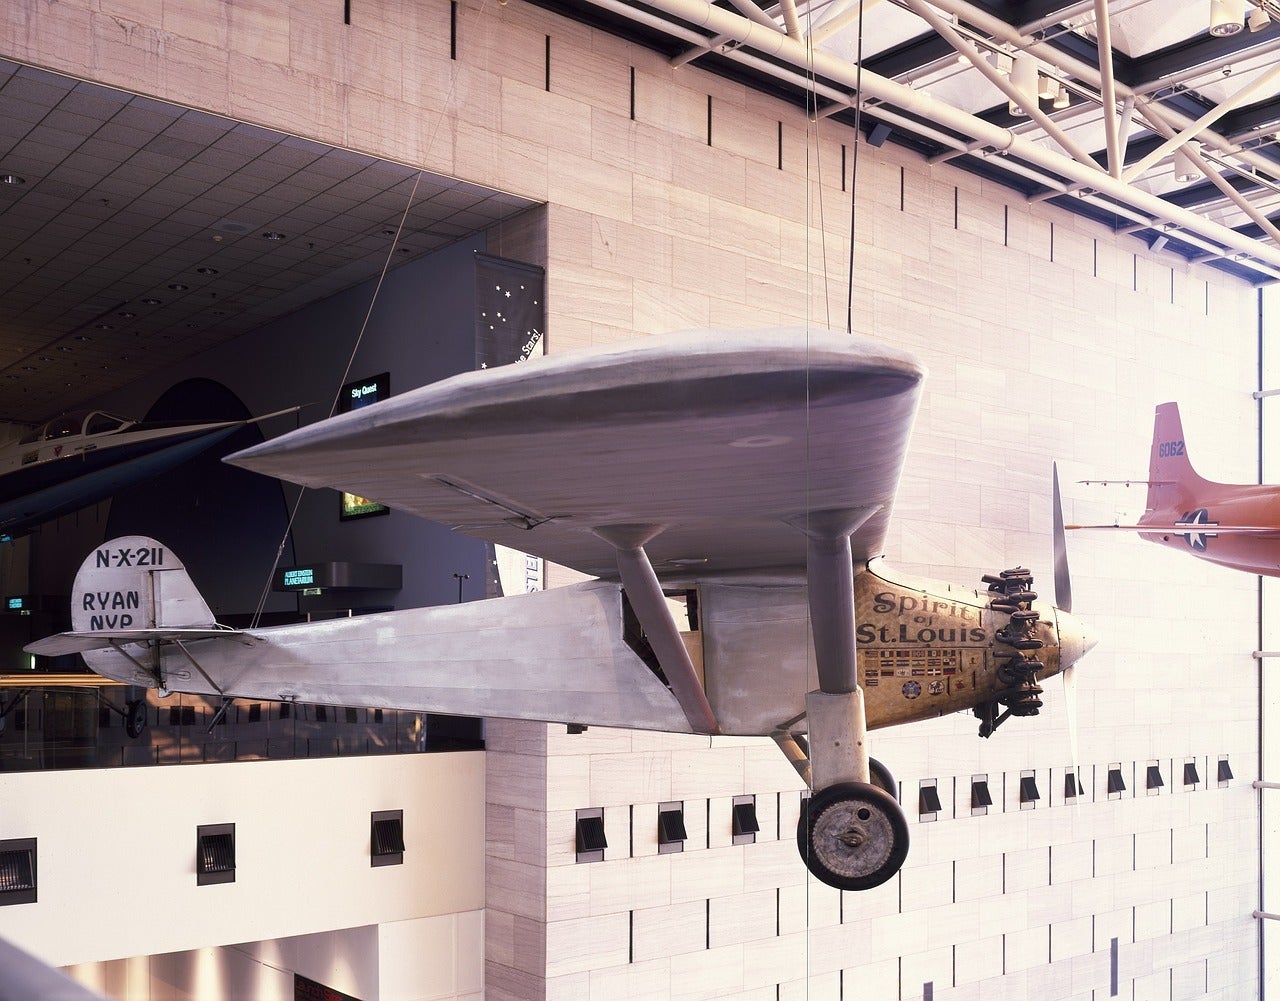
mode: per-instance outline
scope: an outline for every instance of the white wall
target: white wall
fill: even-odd
[[[0,774],[0,838],[38,838],[39,901],[0,908],[0,936],[57,966],[187,950],[477,911],[483,906],[483,757],[478,751],[208,765]],[[196,826],[236,823],[236,879],[232,884],[200,886],[196,882]],[[402,866],[370,867],[370,812],[403,809],[406,850]]]
[[[1014,721],[984,743],[972,718],[950,718],[874,735],[874,749],[901,780],[908,808],[923,779],[961,790],[973,773],[990,773],[1006,791],[1025,768],[1045,777],[1038,807],[967,816],[952,791],[937,823],[912,823],[913,851],[900,877],[874,892],[841,897],[806,878],[790,838],[800,793],[770,744],[590,731],[572,738],[553,727],[491,730],[486,998],[889,998],[988,999],[1108,996],[1114,938],[1120,998],[1248,997],[1257,995],[1257,797],[1256,590],[1256,581],[1129,537],[1081,536],[1071,539],[1076,613],[1101,629],[1104,642],[1080,665],[1080,761],[1092,779],[1088,804],[1066,808],[1052,796],[1072,754],[1056,688],[1039,718]],[[547,201],[548,341],[551,351],[681,327],[766,325],[843,316],[850,197],[835,169],[850,133],[726,81],[523,4],[460,4],[459,59],[447,57],[447,5],[358,6],[350,29],[297,0],[245,15],[241,5],[111,11],[81,0],[8,21],[7,48],[32,60],[427,167]],[[1207,477],[1248,481],[1254,474],[1255,291],[1216,270],[1149,253],[1138,241],[889,146],[860,152],[854,310],[858,330],[916,351],[931,369],[886,553],[899,566],[975,585],[983,573],[1029,565],[1049,592],[1049,460],[1062,460],[1068,520],[1106,520],[1142,507],[1138,494],[1081,488],[1084,475],[1144,477],[1154,404],[1179,400],[1193,457]],[[655,855],[647,819],[665,796],[692,802],[691,848],[682,858]],[[602,863],[576,865],[570,851],[574,809],[604,805],[611,849]],[[762,835],[751,847],[725,845],[723,822],[734,794],[758,794]],[[1126,768],[1130,794],[1109,801],[1100,782],[1112,761]],[[1187,792],[1176,785],[1184,757],[1199,760],[1206,787]],[[1149,797],[1132,780],[1158,759],[1167,786]],[[1219,789],[1209,769],[1225,753],[1237,778]],[[708,97],[715,109],[714,144],[705,142]],[[636,70],[636,117],[630,117],[630,70]],[[785,167],[775,161],[781,121]],[[551,89],[543,59],[551,37]]]

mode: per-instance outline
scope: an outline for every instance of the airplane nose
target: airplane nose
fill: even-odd
[[[1069,613],[1057,610],[1057,623],[1061,665],[1063,669],[1072,666],[1096,646],[1099,638],[1095,632],[1088,628],[1082,620]]]

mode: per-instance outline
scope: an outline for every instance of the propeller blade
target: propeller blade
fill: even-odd
[[[1053,465],[1053,544],[1055,599],[1057,607],[1066,612],[1070,612],[1072,605],[1071,583],[1066,550],[1064,522],[1056,461]]]
[[[1057,466],[1055,461],[1052,468],[1053,492],[1053,547],[1055,594],[1056,605],[1063,611],[1070,613],[1072,605],[1071,582],[1066,550],[1065,533]],[[1077,798],[1079,795],[1079,751],[1077,697],[1077,690],[1074,664],[1062,669],[1064,706],[1071,750],[1071,766],[1077,786]]]

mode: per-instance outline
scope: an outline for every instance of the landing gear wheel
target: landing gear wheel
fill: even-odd
[[[883,763],[873,757],[869,759],[871,784],[887,792],[897,801],[898,797],[898,787],[896,781],[891,773]]]
[[[909,832],[905,815],[893,797],[878,786],[860,783],[846,783],[832,786],[815,793],[802,803],[797,832],[799,852],[806,865],[819,880],[838,889],[854,891],[868,889],[886,882],[900,869],[908,853]]]
[[[145,700],[138,700],[128,703],[125,719],[125,727],[127,735],[131,738],[136,738],[141,735],[147,724],[147,704]]]

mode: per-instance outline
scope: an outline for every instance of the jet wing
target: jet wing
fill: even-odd
[[[370,406],[312,424],[226,458],[233,464],[310,487],[338,488],[593,575],[617,575],[617,552],[595,530],[628,525],[662,526],[644,548],[659,575],[804,566],[806,541],[798,527],[812,511],[875,511],[853,536],[853,556],[860,560],[880,553],[924,374],[912,357],[873,340],[824,330],[784,329],[757,332],[719,331],[653,337],[602,349],[551,355],[496,369],[465,373]]]

